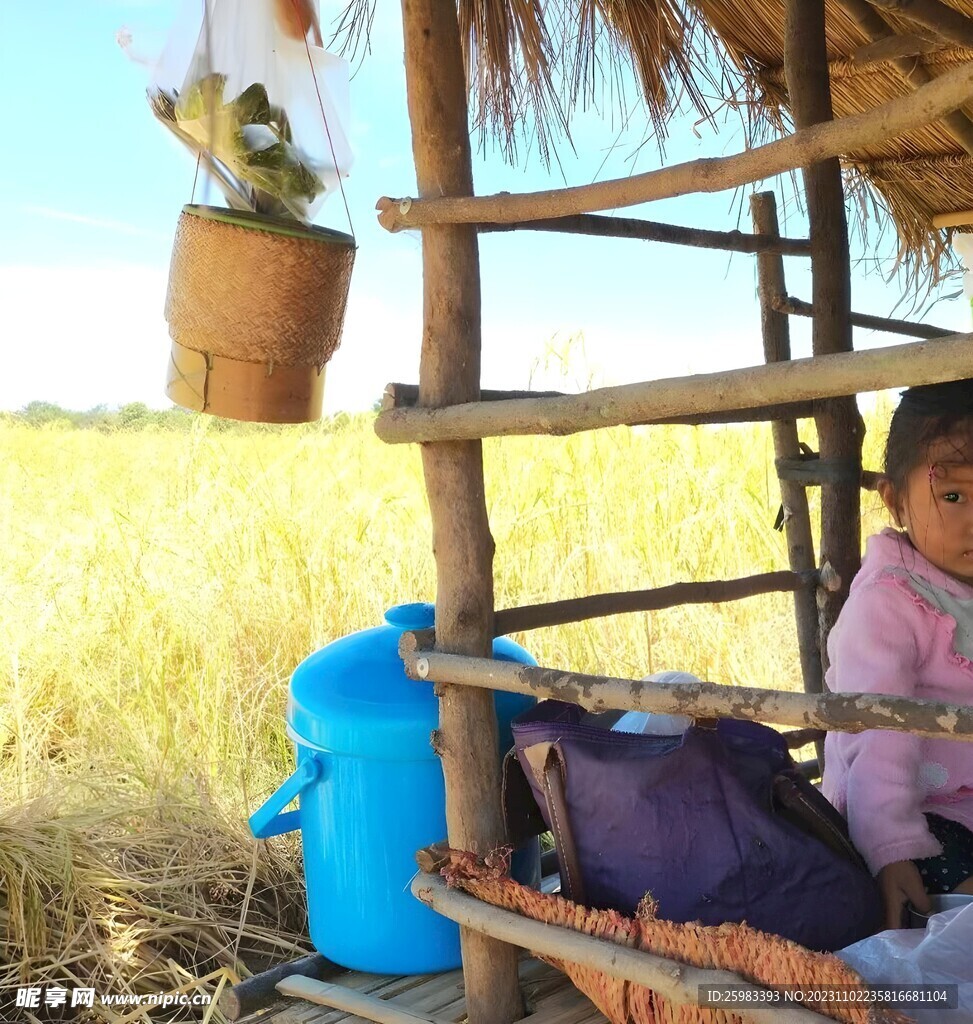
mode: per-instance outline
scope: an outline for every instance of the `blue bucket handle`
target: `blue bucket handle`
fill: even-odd
[[[280,813],[290,803],[306,788],[320,778],[323,766],[316,753],[312,754],[300,762],[295,770],[249,819],[249,826],[254,838],[264,839],[290,832],[300,827],[300,810]]]

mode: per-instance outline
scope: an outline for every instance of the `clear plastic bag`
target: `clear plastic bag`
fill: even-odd
[[[973,1024],[973,960],[969,951],[973,948],[973,904],[933,915],[925,929],[900,929],[883,931],[839,951],[836,955],[853,968],[871,985],[890,984],[910,985],[931,984],[957,984],[959,988],[959,1009],[911,1008],[903,1010],[920,1024]]]
[[[338,189],[339,176],[347,176],[353,158],[347,136],[348,63],[324,51],[313,0],[204,0],[187,0],[152,76],[149,93],[154,112],[189,148],[201,155],[232,207],[309,222],[325,198]]]
[[[665,714],[630,711],[623,715],[612,727],[614,731],[646,734],[647,735],[682,735],[692,722],[689,717],[677,714]],[[643,677],[643,681],[667,683],[697,683],[702,681],[694,675],[679,671],[664,671]]]

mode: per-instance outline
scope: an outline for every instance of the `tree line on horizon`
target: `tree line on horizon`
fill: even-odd
[[[174,406],[167,409],[153,409],[142,402],[126,403],[114,409],[101,404],[84,411],[68,409],[52,402],[35,399],[16,412],[0,412],[0,424],[21,424],[37,428],[88,429],[104,432],[135,431],[149,428],[187,433],[202,415],[206,417],[208,429],[230,433],[273,432],[296,429],[291,425],[251,423],[210,416]],[[355,419],[369,414],[340,413],[320,420],[317,427],[331,430],[348,425]]]

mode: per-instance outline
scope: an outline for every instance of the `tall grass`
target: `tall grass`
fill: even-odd
[[[292,770],[283,722],[289,674],[307,654],[341,635],[378,623],[385,608],[399,602],[434,598],[434,564],[418,451],[381,445],[365,416],[326,425],[276,431],[228,432],[202,417],[181,434],[156,427],[114,432],[0,423],[0,706],[0,1020],[18,984],[95,985],[108,992],[162,992],[206,975],[212,992],[230,977],[293,957],[306,943],[298,848],[288,837],[258,845],[246,834],[245,816]],[[487,495],[497,548],[495,578],[497,607],[696,579],[725,578],[787,567],[783,536],[771,529],[779,502],[768,427],[617,429],[565,439],[517,439],[486,443]],[[800,685],[790,595],[770,595],[719,606],[700,606],[587,622],[520,637],[542,664],[630,676],[676,667],[711,680],[788,688]],[[866,464],[876,466],[881,431],[872,430],[866,446]],[[868,529],[880,522],[871,499]],[[104,1009],[98,1019],[121,1021]]]
[[[8,539],[0,570],[0,791],[7,804],[42,794],[59,781],[113,778],[150,796],[162,790],[213,802],[230,814],[245,815],[281,778],[291,757],[282,726],[288,676],[307,653],[350,631],[376,624],[390,604],[435,597],[430,531],[417,450],[381,445],[364,416],[338,424],[240,436],[220,433],[201,417],[187,436],[152,429],[113,433],[0,424],[0,535]],[[564,439],[512,439],[485,443],[488,501],[497,549],[495,569],[497,607],[696,579],[724,578],[787,567],[783,535],[771,529],[779,502],[769,428],[754,425],[729,428],[668,427],[612,430]],[[636,677],[666,668],[684,669],[709,680],[789,688],[800,684],[790,595],[770,595],[733,603],[611,618],[536,632],[520,638],[543,664]],[[875,466],[882,428],[872,422],[865,463]]]

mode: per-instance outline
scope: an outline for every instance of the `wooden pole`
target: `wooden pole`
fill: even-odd
[[[747,253],[770,251],[793,256],[810,256],[810,240],[779,237],[771,240],[738,231],[723,231],[686,227],[632,218],[613,217],[590,214],[579,214],[574,216],[501,224],[484,223],[476,226],[480,232],[501,232],[515,230],[528,230],[653,241],[695,247]]]
[[[813,416],[813,402],[799,402],[748,409],[733,409],[705,415],[675,416],[654,420],[650,424],[644,423],[626,425],[694,425],[721,423],[761,422],[783,417],[796,418],[809,418]],[[418,402],[418,386],[404,383],[389,383],[385,389],[382,400],[382,410],[415,407]],[[561,397],[566,393],[552,391],[499,390],[481,389],[480,402],[531,399],[545,397]]]
[[[857,733],[873,729],[907,732],[923,737],[973,742],[973,706],[873,694],[839,693],[812,694],[710,683],[662,683],[592,675],[487,659],[422,651],[404,655],[405,672],[412,678],[511,692],[575,703],[593,712],[621,709],[704,718],[728,717],[787,726]]]
[[[759,408],[774,403],[798,402],[875,391],[899,386],[935,383],[973,376],[973,335],[963,334],[940,340],[916,342],[867,350],[791,360],[775,364],[596,389],[581,394],[558,397],[470,403],[444,408],[396,408],[379,413],[374,426],[379,437],[390,443],[421,442],[532,434],[566,435],[575,432],[625,424],[657,422],[668,417],[702,415],[743,407]]]
[[[838,0],[840,5],[874,44],[896,41],[900,39],[875,7],[870,5],[869,0]],[[943,116],[942,122],[954,141],[968,153],[973,154],[973,125],[962,110],[958,109]],[[933,77],[928,70],[913,57],[906,55],[888,58],[893,66],[910,86],[917,89],[929,83]]]
[[[931,30],[941,38],[966,49],[973,49],[973,20],[955,8],[938,0],[867,0],[874,6],[899,15],[915,23]]]
[[[947,329],[929,325],[865,314],[850,312],[850,321],[853,327],[861,327],[882,332],[927,339],[933,339],[951,336],[953,332]],[[777,313],[809,317],[815,316],[813,305],[785,294],[773,296],[771,306]]]
[[[943,48],[942,41],[927,34],[922,34],[918,32],[905,35],[897,35],[888,27],[887,34],[881,33],[870,42],[860,47],[854,51],[851,58],[853,64],[865,66],[877,63],[891,62],[899,58],[912,57],[934,52]],[[846,9],[850,11],[850,6],[839,0]],[[868,0],[861,0],[866,6]]]
[[[783,139],[724,158],[701,159],[619,179],[563,189],[524,194],[503,194],[480,197],[379,199],[379,222],[390,231],[412,229],[432,224],[457,224],[508,223],[552,218],[628,206],[695,192],[717,192],[758,181],[893,138],[921,127],[966,103],[973,95],[973,67],[964,64],[941,75],[912,94],[892,100],[869,111],[801,130]]]
[[[779,571],[726,581],[691,582],[638,591],[590,595],[578,598],[501,610],[496,612],[494,630],[497,636],[539,628],[555,626],[610,615],[660,610],[687,604],[720,603],[776,592],[806,593],[810,595],[811,607],[815,607],[815,590],[819,583],[826,588],[840,583],[831,571],[819,574],[812,564],[803,572]]]
[[[786,295],[783,261],[780,256],[765,253],[757,257],[758,290],[761,314],[761,327],[765,359],[769,363],[789,360],[791,356],[788,317],[774,307],[774,296]],[[797,482],[779,478],[789,563],[793,572],[804,572],[814,569],[816,562],[806,490]],[[823,675],[819,638],[817,599],[815,591],[799,590],[794,593],[795,618],[799,654],[804,690],[808,693],[822,693]],[[755,232],[773,237],[779,233],[775,198],[772,192],[751,195],[751,212]],[[791,419],[772,422],[773,440],[776,458],[797,458],[801,453],[796,421]],[[823,758],[823,744],[818,742],[816,752],[819,759]]]
[[[541,922],[487,903],[457,889],[449,889],[442,878],[429,874],[418,874],[412,883],[412,891],[422,902],[467,928],[478,928],[544,956],[583,965],[613,977],[648,987],[676,1005],[698,1005],[700,986],[731,988],[735,991],[752,993],[754,1007],[760,1005],[759,994],[765,990],[730,971],[695,967],[557,925]],[[829,1019],[805,1007],[776,1006],[772,1009],[745,1009],[734,1005],[733,1015],[752,1024],[820,1024]],[[718,1011],[712,1011],[712,1019],[717,1019]]]
[[[471,441],[425,446],[422,455],[437,567],[436,633],[439,650],[485,656],[490,652],[493,615],[492,541],[485,503],[481,444]],[[402,0],[408,103],[419,194],[424,197],[473,195],[466,84],[455,0]],[[424,324],[420,364],[419,405],[431,407],[478,400],[480,380],[480,289],[477,235],[472,227],[442,226],[423,231]],[[445,687],[440,702],[440,747],[446,787],[446,816],[450,842],[464,849],[486,852],[504,841],[497,728],[492,693]],[[460,932],[469,1024],[509,1024],[523,1015],[515,949],[474,931]]]
[[[973,224],[973,210],[966,210],[936,215],[932,218],[932,226],[937,229],[941,229],[962,226],[968,226]]]
[[[815,312],[812,328],[812,346],[815,356],[852,351],[850,259],[840,163],[836,158],[803,166],[803,172],[812,248],[812,302]],[[859,471],[855,480],[822,484],[820,559],[830,562],[843,582],[839,592],[819,595],[820,650],[825,669],[827,665],[826,641],[860,565],[861,540],[859,483],[864,425],[853,396],[824,401],[815,416],[822,458],[855,459]],[[790,107],[796,125],[802,130],[833,119],[826,47],[825,0],[786,0],[785,39],[785,69]]]

